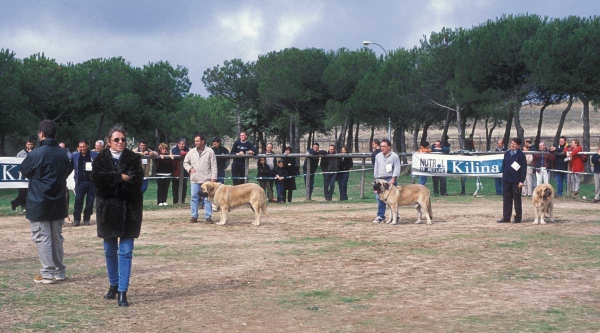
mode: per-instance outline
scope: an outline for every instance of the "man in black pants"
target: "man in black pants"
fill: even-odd
[[[521,190],[524,185],[526,174],[526,170],[527,166],[525,154],[519,149],[521,145],[521,140],[518,138],[514,138],[510,144],[510,150],[505,152],[503,162],[503,173],[502,177],[503,193],[503,218],[497,221],[499,223],[505,223],[510,222],[510,219],[514,201],[515,216],[514,223],[520,223],[522,220],[522,213]]]

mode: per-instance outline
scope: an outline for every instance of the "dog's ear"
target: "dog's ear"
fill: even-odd
[[[385,182],[384,184],[384,188],[385,190],[389,190],[390,188],[390,184],[389,182]]]

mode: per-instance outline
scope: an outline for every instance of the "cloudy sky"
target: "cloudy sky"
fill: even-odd
[[[411,0],[332,0],[312,1],[270,0],[256,1],[234,0],[207,1],[163,0],[2,0],[0,15],[0,47],[14,51],[20,59],[41,52],[61,63],[71,62],[78,63],[89,59],[122,56],[135,66],[163,60],[189,68],[192,85],[191,91],[207,96],[201,79],[203,71],[228,59],[239,58],[252,62],[261,54],[289,47],[315,47],[328,50],[342,48],[359,49],[363,40],[370,40],[378,43],[388,50],[416,45],[421,37],[444,27],[470,27],[505,14],[531,13],[551,17],[562,17],[570,15],[587,16],[600,14],[600,0]],[[375,52],[383,52],[376,47]]]

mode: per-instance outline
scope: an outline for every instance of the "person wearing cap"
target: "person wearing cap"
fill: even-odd
[[[217,158],[217,171],[218,169],[217,178],[217,182],[224,184],[225,171],[228,167],[230,162],[230,158]],[[221,145],[221,138],[215,137],[212,141],[212,148],[216,156],[221,155],[229,155],[229,150]]]

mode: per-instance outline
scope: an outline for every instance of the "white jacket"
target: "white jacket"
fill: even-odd
[[[189,172],[192,168],[196,171],[190,174],[190,183],[199,183],[210,182],[212,179],[217,180],[217,161],[213,149],[206,146],[200,154],[197,148],[191,149],[186,155],[183,164],[185,170]]]

